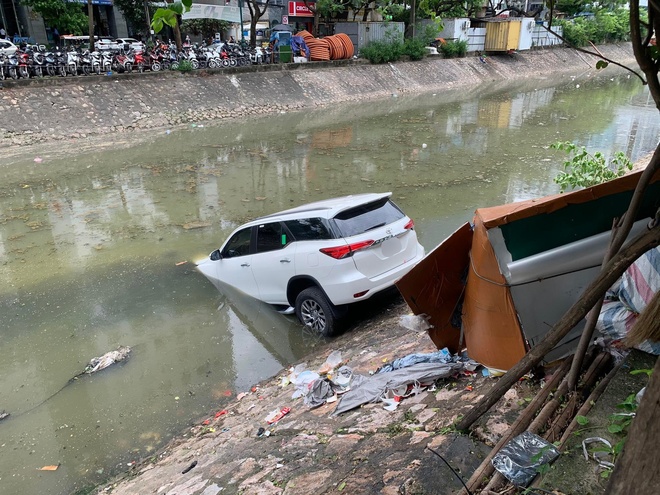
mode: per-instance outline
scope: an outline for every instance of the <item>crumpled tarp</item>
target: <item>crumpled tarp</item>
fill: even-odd
[[[616,341],[624,339],[632,328],[639,314],[644,310],[660,287],[660,246],[646,252],[627,269],[622,276],[611,288],[606,295],[596,326],[607,338]],[[660,344],[646,340],[636,347],[641,350],[656,355],[660,355]]]
[[[450,376],[464,368],[464,363],[421,363],[404,368],[384,373],[379,373],[366,378],[359,384],[343,395],[334,413],[337,415],[355,408],[365,403],[378,401],[388,390],[395,389],[416,382],[427,383]]]
[[[303,37],[299,36],[291,36],[291,48],[294,53],[299,50],[302,55],[304,53],[306,58],[309,59],[310,57],[310,50],[305,42]]]

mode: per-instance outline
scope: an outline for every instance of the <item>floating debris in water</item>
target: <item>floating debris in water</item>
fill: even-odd
[[[111,351],[99,357],[96,357],[92,359],[83,372],[83,373],[90,374],[103,370],[113,364],[124,360],[128,358],[132,349],[127,346],[119,346],[117,350]]]

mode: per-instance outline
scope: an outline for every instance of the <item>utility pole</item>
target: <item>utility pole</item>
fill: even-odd
[[[244,40],[243,19],[243,0],[238,0],[239,10],[240,22],[240,26],[241,34],[240,32],[241,38],[241,45],[243,45]]]
[[[147,0],[143,0],[143,4],[144,6],[147,29],[148,38],[153,42],[153,37],[152,33],[151,24],[150,14],[148,2]]]
[[[92,0],[88,0],[88,9],[89,31],[89,49],[91,53],[95,50],[94,35],[94,28],[93,7]]]

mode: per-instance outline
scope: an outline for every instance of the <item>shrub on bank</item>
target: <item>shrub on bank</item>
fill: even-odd
[[[467,54],[468,42],[465,40],[449,40],[442,43],[439,47],[444,57],[447,58],[463,57]]]
[[[189,60],[181,60],[179,64],[177,70],[183,73],[192,71],[194,68],[192,64]]]
[[[421,60],[426,56],[427,52],[426,48],[427,44],[423,40],[419,38],[413,38],[405,40],[403,48],[403,53],[408,56],[412,60]]]
[[[618,9],[615,11],[608,11],[602,10],[595,13],[593,17],[585,17],[583,16],[572,19],[557,20],[556,22],[563,27],[563,37],[573,46],[581,47],[586,46],[591,42],[595,44],[599,44],[623,41],[627,41],[630,39],[629,16],[629,11],[625,9]]]
[[[372,41],[360,50],[360,55],[368,60],[373,64],[379,64],[397,61],[402,57],[404,44],[397,40],[392,40],[390,41]]]

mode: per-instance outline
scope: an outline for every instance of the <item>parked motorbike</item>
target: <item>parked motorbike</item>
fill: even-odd
[[[113,70],[120,72],[124,72],[131,73],[135,62],[134,53],[132,49],[127,52],[123,52],[123,50],[114,55],[112,66]]]
[[[92,66],[92,57],[89,50],[85,50],[79,57],[80,69],[81,73],[85,75],[89,75],[92,71],[93,67]]]
[[[149,64],[145,58],[144,54],[141,52],[135,52],[134,55],[134,63],[138,70],[141,74],[144,70],[145,66],[149,68]]]

